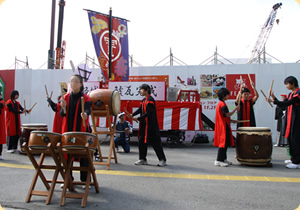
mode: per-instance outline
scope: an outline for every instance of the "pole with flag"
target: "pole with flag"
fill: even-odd
[[[128,20],[118,17],[112,16],[112,10],[110,7],[109,14],[105,14],[97,12],[91,10],[87,10],[91,33],[96,53],[103,76],[106,85],[109,80],[116,81],[128,81],[129,75],[129,61],[128,38],[128,29],[127,24]]]

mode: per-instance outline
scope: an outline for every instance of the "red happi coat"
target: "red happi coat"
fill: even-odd
[[[3,106],[3,108],[0,108],[0,144],[5,144],[6,142],[6,135],[5,120],[5,101],[1,99],[0,102]]]
[[[215,125],[214,142],[214,146],[220,147],[221,148],[225,148],[226,140],[226,124],[228,125],[230,132],[230,145],[234,146],[234,139],[233,139],[231,127],[230,122],[230,117],[225,117],[222,111],[223,106],[224,107],[227,107],[226,103],[222,101],[220,101],[217,106],[216,110]]]
[[[82,118],[80,117],[81,109],[81,100],[79,99],[76,106],[76,111],[74,120],[73,125],[73,130],[71,131],[79,131],[77,130],[76,129],[76,125],[78,120],[80,120],[81,122],[81,128],[79,132],[85,132],[87,131],[87,127],[89,124],[89,117],[86,119],[85,124],[86,125],[84,128],[82,121]],[[70,93],[69,93],[64,96],[64,100],[66,101],[67,110],[66,111],[66,115],[62,120],[62,133],[67,132],[68,132],[68,112],[70,105],[69,107],[70,99]],[[84,103],[89,102],[91,102],[91,100],[89,96],[83,93]]]
[[[300,133],[296,131],[300,128],[297,126],[295,126],[295,121],[299,122],[300,121],[299,119],[295,119],[297,114],[296,112],[299,110],[299,105],[298,103],[296,104],[292,104],[288,106],[286,116],[286,122],[285,135],[284,133],[285,138],[289,138],[290,134],[294,132],[293,131],[296,133]],[[288,101],[292,100],[293,96],[294,97],[300,98],[300,88],[297,88],[296,90],[288,95]],[[298,140],[299,142],[299,139]]]
[[[17,113],[11,112],[9,111],[8,106],[6,106],[6,126],[7,136],[16,136],[16,135],[20,136],[21,132],[21,126],[20,117],[20,113],[15,114]],[[14,106],[13,102],[10,98],[7,102],[7,105],[8,105],[11,104],[13,108]],[[17,110],[20,111],[20,103],[17,101],[16,100],[17,106]],[[16,126],[16,114],[18,119],[18,123]]]
[[[53,124],[53,132],[60,133],[62,133],[62,122],[63,120],[61,115],[60,114],[60,110],[61,108],[60,103],[57,103],[57,112],[55,112],[55,114]]]
[[[56,104],[57,110],[57,112],[55,112],[53,123],[53,126],[52,131],[56,133],[62,133],[62,117],[59,112],[60,112],[60,103],[58,103]]]

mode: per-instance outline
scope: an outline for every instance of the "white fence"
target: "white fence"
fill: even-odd
[[[201,91],[200,80],[201,75],[255,74],[256,88],[259,93],[261,88],[267,94],[270,87],[271,80],[274,79],[274,84],[273,88],[275,95],[279,98],[280,94],[288,93],[288,90],[284,87],[283,81],[287,76],[292,75],[299,79],[300,73],[300,64],[254,64],[246,65],[221,65],[199,66],[175,66],[153,67],[134,67],[130,69],[130,76],[159,75],[169,75],[169,87],[179,86],[183,86],[178,77],[183,81],[192,81],[192,84],[186,87],[190,89],[197,89]],[[31,106],[37,101],[37,104],[30,115],[24,116],[22,114],[21,123],[47,123],[49,130],[52,130],[52,126],[54,115],[53,111],[47,105],[45,90],[44,85],[48,87],[49,94],[53,91],[52,101],[57,101],[57,97],[60,93],[60,89],[59,82],[68,82],[73,73],[72,70],[34,70],[28,69],[24,70],[16,70],[15,77],[15,89],[19,90],[20,96],[19,100],[22,104],[25,99],[27,108]],[[262,127],[269,127],[273,132],[273,140],[274,142],[276,131],[276,122],[274,116],[275,107],[271,108],[266,102],[261,94],[255,106],[255,113],[257,126]],[[214,121],[215,110],[213,106],[212,109],[203,109],[203,113],[207,115],[210,119]],[[100,70],[93,70],[94,78],[100,78]],[[208,99],[202,98],[202,102],[209,101],[219,101],[214,98]],[[233,107],[233,100],[228,101],[229,108]],[[214,132],[207,132],[211,138]]]

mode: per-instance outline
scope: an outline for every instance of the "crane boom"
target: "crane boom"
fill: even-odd
[[[273,4],[272,10],[270,14],[267,19],[262,28],[259,36],[257,40],[253,50],[252,49],[252,54],[249,60],[248,59],[248,64],[254,63],[258,61],[259,61],[259,57],[266,43],[271,31],[276,17],[277,11],[277,9],[281,7],[282,5],[282,3],[278,3],[274,5]]]

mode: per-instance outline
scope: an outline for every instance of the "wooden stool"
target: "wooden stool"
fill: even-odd
[[[60,202],[60,206],[64,206],[66,197],[67,198],[73,198],[82,199],[81,207],[85,207],[86,206],[89,189],[90,185],[95,187],[96,194],[100,192],[100,190],[95,172],[95,169],[93,163],[93,157],[94,151],[90,149],[88,142],[83,149],[66,149],[61,146],[59,142],[57,146],[60,158],[64,157],[64,153],[68,155],[68,159],[67,161],[64,159],[66,167],[65,174],[65,180]],[[70,174],[71,170],[80,171],[86,171],[88,172],[86,181],[72,181],[72,178]],[[84,185],[85,189],[84,193],[67,193],[67,185],[70,181],[74,185]],[[72,166],[73,160],[73,158],[87,158],[88,160],[89,166],[87,167],[76,167]],[[91,174],[93,178],[93,182],[91,182]]]
[[[35,173],[25,201],[26,202],[30,202],[32,195],[42,196],[46,196],[47,197],[46,202],[46,204],[50,204],[51,200],[56,183],[63,183],[65,182],[61,180],[57,180],[59,172],[64,180],[65,176],[65,173],[63,169],[64,167],[60,158],[57,152],[51,143],[49,143],[45,149],[31,149],[29,148],[27,142],[23,142],[23,147],[31,162],[35,169]],[[34,190],[34,189],[39,176],[41,180],[45,186],[48,191],[40,191]],[[55,169],[52,179],[46,179],[45,175],[43,174],[42,169]],[[50,155],[53,159],[55,163],[55,165],[44,165],[43,163],[46,155]],[[40,158],[38,164],[37,162],[33,155],[41,153]],[[68,186],[69,186],[69,190],[74,191],[73,186],[71,182]],[[47,183],[51,183],[50,185]]]

